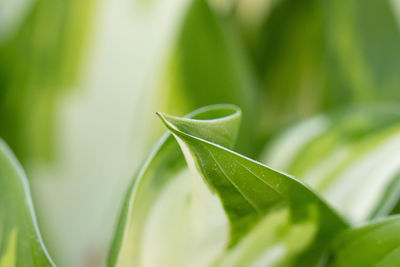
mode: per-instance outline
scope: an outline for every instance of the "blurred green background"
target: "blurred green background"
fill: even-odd
[[[233,103],[241,107],[244,114],[241,133],[236,151],[256,159],[274,136],[289,125],[315,114],[341,111],[350,105],[369,105],[375,103],[396,103],[400,98],[400,1],[393,0],[163,0],[0,0],[0,135],[13,149],[27,170],[40,225],[47,246],[59,266],[103,266],[124,193],[131,177],[164,129],[153,112],[162,111],[176,115],[182,115],[200,106],[217,103]]]

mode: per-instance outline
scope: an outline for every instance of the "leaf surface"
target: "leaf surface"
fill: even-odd
[[[347,223],[334,212],[330,207],[305,185],[294,178],[238,154],[218,144],[189,132],[183,126],[186,120],[163,114],[159,114],[165,125],[174,135],[179,143],[187,161],[192,170],[200,174],[210,190],[218,195],[231,224],[229,248],[235,247],[265,216],[282,207],[289,207],[290,222],[294,224],[301,222],[312,221],[316,227],[314,239],[316,246],[307,248],[298,259],[298,264],[315,264],[318,260],[329,240],[338,232],[347,227]],[[223,256],[221,262],[223,263]]]
[[[44,245],[37,225],[27,179],[18,161],[4,142],[0,139],[0,266],[8,267],[19,266],[23,267],[36,266],[54,266],[54,265]]]
[[[353,106],[333,113],[317,116],[302,122],[284,132],[274,141],[270,145],[262,159],[265,163],[299,177],[317,191],[321,193],[334,207],[350,220],[354,222],[360,222],[372,217],[376,217],[389,214],[396,204],[400,194],[398,182],[400,171],[400,160],[397,154],[400,148],[400,112],[396,104],[387,104]]]
[[[188,112],[194,109],[207,105],[221,103],[231,103],[240,107],[243,111],[243,120],[239,134],[237,148],[242,153],[252,154],[256,148],[254,146],[254,136],[258,105],[258,92],[257,84],[247,57],[234,23],[227,17],[221,17],[211,8],[207,0],[194,0],[190,4],[181,26],[168,70],[166,84],[169,84],[173,97],[168,110],[170,112],[181,112],[176,108],[186,107]]]
[[[381,220],[364,225],[364,226],[352,229],[345,232],[339,237],[335,245],[333,261],[330,266],[346,267],[347,266],[377,266],[381,267],[398,266],[400,263],[400,235],[398,234],[400,231],[400,216],[392,216]]]
[[[380,1],[372,0],[341,0],[324,2],[325,34],[327,56],[325,60],[328,66],[327,71],[328,76],[327,86],[332,89],[341,88],[348,92],[348,97],[358,101],[395,100],[399,99],[399,89],[400,53],[398,48],[400,44],[400,37],[398,15],[396,19],[396,1],[384,0]]]
[[[226,220],[222,210],[216,202],[215,197],[210,196],[204,184],[189,173],[178,145],[170,134],[166,133],[157,144],[133,179],[127,194],[116,231],[109,258],[109,266],[158,266],[163,265],[184,266],[185,260],[182,251],[191,256],[193,252],[198,255],[198,261],[194,261],[200,266],[203,261],[208,262],[215,257],[213,250],[217,253],[224,248],[226,239],[224,229]],[[202,136],[206,136],[216,142],[232,148],[235,142],[240,121],[241,113],[235,106],[227,105],[216,105],[197,110],[186,116],[197,119],[202,127],[194,127],[198,124],[191,125],[196,120],[188,120],[182,125],[186,130]],[[188,244],[186,237],[191,235],[183,230],[187,229],[194,235]],[[208,257],[199,251],[208,251]],[[209,219],[204,219],[206,213],[210,214]],[[187,264],[193,261],[193,257],[188,259]],[[169,244],[172,237],[174,241],[174,245]],[[163,213],[164,209],[168,214]]]

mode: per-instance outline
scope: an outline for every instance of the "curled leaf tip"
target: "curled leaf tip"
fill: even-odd
[[[166,127],[170,130],[171,130],[171,126],[166,117],[166,114],[161,112],[156,112],[156,114],[161,120]]]

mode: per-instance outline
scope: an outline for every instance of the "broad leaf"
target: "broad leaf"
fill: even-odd
[[[219,198],[230,221],[230,230],[229,251],[217,261],[222,265],[232,266],[231,257],[235,258],[235,246],[241,247],[240,241],[244,240],[254,227],[268,215],[284,210],[288,207],[289,213],[289,221],[294,225],[309,223],[316,228],[311,232],[316,245],[305,244],[291,255],[279,260],[286,261],[295,260],[290,257],[297,257],[297,264],[317,264],[329,240],[339,231],[348,225],[322,200],[302,183],[291,177],[238,154],[228,149],[208,138],[195,134],[193,130],[189,132],[187,128],[189,124],[193,127],[202,128],[202,123],[161,114],[159,114],[166,126],[174,135],[178,141],[189,165],[193,171],[201,176],[211,192],[215,193]],[[264,228],[263,235],[268,236],[268,229]],[[288,250],[287,243],[284,250]]]
[[[0,138],[0,266],[8,267],[19,266],[23,267],[36,266],[55,266],[47,252],[40,235],[35,216],[27,180],[21,166],[6,144]]]
[[[399,100],[400,45],[399,14],[398,2],[389,0],[344,0],[330,1],[308,0],[299,1],[293,0],[282,0],[278,1],[240,1],[238,10],[239,18],[247,17],[247,21],[240,20],[243,36],[263,89],[265,97],[262,117],[265,118],[263,133],[270,132],[294,120],[349,103],[382,100]],[[242,5],[248,7],[241,10]]]
[[[394,100],[399,100],[400,44],[399,20],[396,16],[396,1],[386,0],[338,0],[336,1],[324,1],[325,36],[327,57],[325,61],[327,65],[327,87],[332,88],[334,93],[338,89],[347,91],[348,97],[358,101]]]
[[[400,159],[396,155],[400,148],[400,112],[396,105],[383,104],[368,106],[354,107],[327,115],[320,115],[298,124],[281,134],[279,138],[270,145],[261,160],[276,168],[281,169],[301,178],[324,196],[339,211],[352,221],[359,222],[371,217],[381,216],[390,213],[398,199],[400,192],[396,185],[400,171]]]
[[[388,217],[382,220],[370,223],[363,226],[346,231],[341,235],[335,243],[333,257],[331,264],[329,266],[345,267],[362,266],[374,266],[385,267],[398,266],[400,263],[400,235],[398,234],[400,231],[400,216],[394,216],[392,217]]]
[[[170,134],[165,134],[160,140],[135,176],[127,193],[126,197],[110,254],[109,261],[110,266],[154,266],[167,265],[174,266],[188,264],[194,261],[200,266],[213,260],[219,252],[223,250],[226,238],[224,227],[226,220],[218,202],[206,190],[204,184],[198,182],[187,170],[183,156],[178,145]],[[187,116],[198,119],[206,119],[200,129],[187,126],[198,134],[207,136],[216,142],[232,147],[235,141],[240,119],[240,111],[229,105],[217,105],[195,111]],[[189,243],[184,234],[188,232],[194,233]],[[211,214],[211,218],[204,219],[204,214]],[[199,253],[196,259],[192,253]],[[195,184],[191,185],[194,180]]]
[[[239,11],[242,33],[257,74],[257,78],[261,81],[261,86],[263,90],[262,127],[261,131],[265,138],[269,138],[275,131],[299,118],[303,118],[312,114],[316,114],[333,106],[351,101],[346,91],[339,87],[332,89],[325,85],[325,46],[324,11],[327,1],[311,0],[281,0],[279,1],[258,1],[256,5],[253,1],[240,1]],[[253,23],[256,15],[260,16],[257,23]],[[240,10],[240,6],[248,5],[247,9]],[[242,17],[247,16],[247,23]],[[260,11],[263,7],[266,10]]]
[[[76,0],[56,2],[47,0],[41,1],[32,0],[12,1],[0,0],[0,7],[0,36],[3,27],[2,20],[8,19],[3,14],[12,15],[13,9],[18,13],[18,29],[0,44],[0,134],[22,162],[34,159],[50,159],[54,152],[53,144],[55,111],[59,111],[56,105],[60,97],[59,93],[79,86],[74,84],[80,76],[79,72],[82,54],[90,23],[87,23],[91,13],[94,9],[92,1],[80,1]]]
[[[240,111],[232,105],[217,105],[201,109],[190,115],[191,119],[174,117],[163,114],[158,114],[180,143],[181,149],[168,133],[160,141],[134,179],[132,185],[128,191],[110,255],[109,266],[128,266],[262,266],[276,264],[316,264],[325,250],[330,239],[338,232],[348,226],[328,205],[304,185],[295,179],[228,150],[234,143],[240,117]],[[186,166],[181,150],[186,156]]]
[[[188,112],[194,109],[207,105],[227,102],[239,106],[243,111],[244,118],[239,135],[238,150],[243,153],[251,154],[254,149],[254,131],[256,124],[257,110],[257,86],[246,55],[233,22],[227,17],[222,18],[215,13],[206,0],[192,0],[182,23],[167,75],[167,83],[174,96],[170,105],[170,112],[181,112],[175,108],[185,106]]]

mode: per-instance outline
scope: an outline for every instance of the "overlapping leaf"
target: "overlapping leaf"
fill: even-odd
[[[316,224],[315,237],[316,247],[311,247],[301,256],[297,264],[316,264],[328,240],[332,238],[334,234],[346,227],[346,223],[324,202],[301,182],[283,173],[276,171],[227,149],[200,136],[194,135],[183,127],[186,122],[178,118],[165,115],[160,115],[163,121],[179,142],[189,164],[195,171],[199,172],[211,190],[218,195],[223,205],[231,224],[230,239],[229,247],[234,247],[261,219],[275,208],[285,206],[289,208],[291,222],[293,223],[310,220]],[[287,256],[285,260],[291,259]]]
[[[180,250],[188,252],[185,248],[202,248],[197,250],[199,260],[208,262],[210,257],[215,258],[214,254],[223,248],[225,240],[224,231],[218,231],[226,224],[218,205],[215,205],[215,198],[209,196],[203,184],[197,182],[192,187],[191,183],[194,178],[187,170],[182,153],[170,134],[165,134],[155,147],[133,180],[126,197],[110,254],[109,266],[157,266],[157,264],[176,266],[185,262],[183,255]],[[205,135],[219,143],[232,147],[235,141],[240,119],[240,111],[229,105],[219,105],[197,110],[187,116],[199,119],[206,119],[203,123],[201,128],[188,127],[201,135]],[[187,226],[196,234],[188,245],[182,232]],[[210,218],[201,222],[196,220],[204,217],[204,213],[211,214]],[[211,257],[204,256],[204,251],[211,252]],[[210,207],[207,201],[214,203]],[[193,260],[189,258],[186,264]],[[164,208],[167,214],[162,213]],[[220,248],[215,252],[211,250]],[[219,120],[209,120],[217,118]],[[193,197],[192,192],[196,192]]]
[[[310,119],[295,126],[283,133],[277,141],[273,142],[262,161],[276,168],[284,170],[301,178],[326,197],[328,201],[351,220],[359,222],[371,217],[381,216],[390,213],[398,201],[400,194],[399,186],[400,160],[397,155],[400,148],[400,111],[396,104],[375,105],[354,107],[329,115],[321,115]]]
[[[184,266],[190,263],[193,266],[265,266],[266,263],[307,265],[317,263],[334,235],[347,227],[347,223],[340,218],[328,205],[302,183],[286,174],[274,170],[229,150],[235,140],[240,112],[232,106],[215,106],[198,111],[193,119],[173,117],[163,114],[159,115],[180,144],[180,149],[170,135],[164,136],[137,175],[128,193],[110,256],[110,265],[125,266]],[[192,172],[188,172],[180,150],[184,153],[187,164]]]
[[[400,231],[400,216],[392,216],[385,219],[367,224],[361,227],[355,228],[347,231],[340,236],[337,241],[334,248],[334,254],[333,259],[329,266],[345,267],[358,266],[374,266],[385,267],[398,266],[400,263],[400,235],[398,234]]]
[[[22,267],[37,266],[54,266],[52,261],[45,248],[40,235],[36,221],[29,189],[27,180],[21,167],[15,157],[10,150],[2,140],[0,140],[0,266],[9,267],[18,266]]]
[[[206,0],[193,0],[190,4],[181,26],[173,53],[167,80],[174,97],[170,106],[171,111],[182,111],[182,107],[186,107],[187,112],[206,105],[221,103],[231,103],[240,107],[243,111],[244,119],[241,126],[237,147],[240,152],[250,154],[256,149],[251,141],[250,136],[254,139],[254,130],[256,126],[257,112],[257,92],[256,80],[252,72],[236,28],[232,21],[227,18],[222,18],[217,15]],[[181,110],[176,110],[177,106]]]

